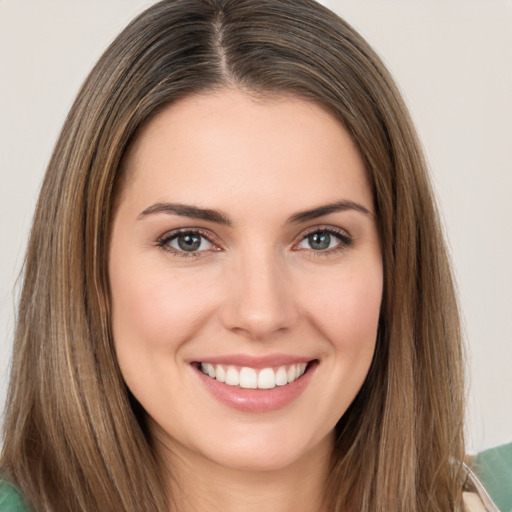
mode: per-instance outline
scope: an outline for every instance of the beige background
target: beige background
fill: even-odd
[[[472,452],[512,440],[512,214],[512,0],[325,0],[326,4],[344,17],[374,45],[396,77],[418,127],[432,170],[456,270],[470,356],[470,392],[468,416],[469,447]],[[4,400],[14,321],[15,281],[21,265],[32,213],[42,176],[60,127],[81,82],[104,48],[132,17],[153,2],[141,0],[0,0],[0,403]]]

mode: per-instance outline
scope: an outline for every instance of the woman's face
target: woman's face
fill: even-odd
[[[262,102],[234,89],[189,97],[168,106],[144,127],[127,156],[127,173],[114,218],[109,260],[113,331],[119,364],[127,385],[148,414],[150,428],[159,448],[168,453],[238,469],[277,469],[332,448],[334,426],[347,409],[365,380],[374,352],[382,291],[382,262],[371,193],[361,158],[345,129],[325,108],[291,96]]]

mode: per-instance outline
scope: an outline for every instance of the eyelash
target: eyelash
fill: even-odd
[[[355,240],[344,230],[331,227],[315,226],[306,231],[301,237],[299,241],[294,244],[294,251],[308,251],[313,257],[327,257],[350,248]],[[174,256],[182,258],[197,258],[202,256],[206,252],[210,252],[211,249],[207,250],[187,251],[174,248],[169,245],[173,240],[175,240],[180,236],[189,235],[198,236],[206,241],[214,247],[213,251],[216,252],[222,250],[217,243],[213,241],[213,237],[211,233],[199,229],[182,228],[165,234],[157,240],[156,245]],[[325,234],[337,238],[339,242],[333,247],[322,250],[307,249],[295,248],[313,234]]]

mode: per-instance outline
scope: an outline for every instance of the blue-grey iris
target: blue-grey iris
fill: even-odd
[[[329,248],[331,240],[331,235],[327,233],[323,232],[316,232],[308,236],[308,240],[310,245],[313,250],[324,250]]]

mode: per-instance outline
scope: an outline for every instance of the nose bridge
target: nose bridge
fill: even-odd
[[[263,338],[277,332],[290,328],[296,320],[297,316],[290,288],[289,278],[286,266],[272,250],[248,250],[241,253],[233,266],[230,280],[226,283],[228,287],[227,298],[223,312],[223,321],[229,329],[242,332],[246,335],[256,339]]]

